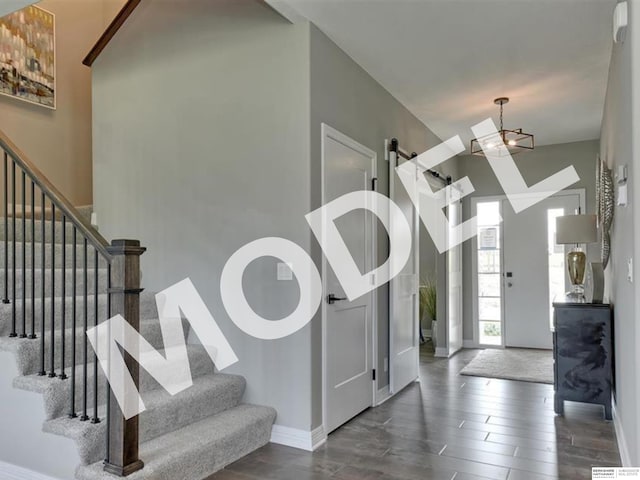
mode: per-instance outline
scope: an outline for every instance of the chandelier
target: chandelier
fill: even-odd
[[[474,138],[471,142],[470,150],[473,155],[485,156],[484,150],[490,150],[492,155],[499,156],[513,155],[525,151],[534,149],[534,135],[523,132],[521,128],[512,130],[505,129],[503,123],[503,106],[510,101],[508,97],[495,98],[494,103],[500,106],[500,124],[499,137],[495,134],[491,134],[481,138]]]

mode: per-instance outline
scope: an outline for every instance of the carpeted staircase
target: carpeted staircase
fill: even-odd
[[[246,384],[243,377],[215,372],[212,362],[201,345],[191,344],[188,348],[194,386],[172,397],[141,368],[140,375],[140,388],[147,409],[140,417],[140,456],[146,467],[126,478],[133,480],[144,479],[170,479],[201,480],[234,461],[269,442],[276,412],[271,408],[241,403]],[[105,455],[106,441],[105,402],[107,391],[103,374],[99,369],[98,410],[99,424],[70,417],[71,380],[39,376],[39,339],[10,338],[13,305],[0,304],[0,350],[12,352],[20,375],[12,381],[15,388],[41,394],[47,421],[43,426],[44,433],[64,436],[75,440],[81,461],[76,473],[76,479],[85,480],[118,478],[104,472],[102,462]],[[22,276],[26,274],[26,318],[31,319],[31,241],[35,240],[36,330],[39,336],[42,303],[40,299],[41,266],[39,262],[41,249],[46,247],[45,311],[49,313],[52,302],[56,308],[56,324],[59,331],[62,301],[66,302],[67,318],[65,340],[66,376],[72,376],[71,364],[76,363],[76,412],[83,408],[81,351],[82,327],[78,321],[78,331],[73,335],[69,318],[73,299],[71,295],[71,263],[73,245],[61,245],[62,226],[59,221],[55,226],[55,291],[51,292],[50,224],[46,226],[46,238],[43,244],[39,227],[33,240],[30,229],[26,229],[26,271],[22,270],[22,238],[21,221],[17,221],[16,234],[16,307],[21,319],[22,305]],[[140,298],[141,334],[162,353],[163,343],[153,293],[143,292]],[[98,305],[101,312],[106,307],[106,294],[102,291],[94,292],[92,280],[88,283],[89,325],[93,325],[94,295],[98,293]],[[57,371],[60,360],[61,335],[57,332],[55,346]],[[4,277],[4,241],[0,245],[0,280]],[[20,405],[5,405],[2,409],[12,409],[13,414],[24,415],[29,413],[20,411]],[[62,268],[66,268],[66,298],[62,298]],[[100,285],[105,285],[106,269],[99,266]],[[93,381],[93,363],[87,368],[89,384]],[[5,239],[4,222],[0,219],[0,241]],[[77,347],[75,360],[72,354],[71,342],[75,337]],[[50,335],[48,320],[44,320],[47,325],[46,342],[48,352]],[[93,405],[93,390],[89,389],[88,405]],[[66,265],[62,265],[62,248],[66,248]],[[67,239],[71,238],[73,228],[68,225]],[[78,245],[77,258],[81,260],[83,253]],[[89,270],[89,278],[93,279],[94,270]],[[80,309],[83,301],[80,297],[77,303]],[[82,285],[82,279],[77,277],[77,285]],[[89,215],[91,210],[86,209],[82,214]],[[12,242],[9,247],[11,263]]]

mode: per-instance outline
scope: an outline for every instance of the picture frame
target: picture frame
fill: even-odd
[[[26,102],[53,110],[56,110],[56,49],[55,14],[35,5],[34,4],[0,18],[0,95],[14,98]]]

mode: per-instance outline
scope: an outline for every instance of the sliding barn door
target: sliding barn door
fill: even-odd
[[[419,219],[418,214],[405,188],[395,172],[395,167],[406,160],[397,157],[396,152],[390,152],[390,199],[401,209],[412,228],[412,249],[409,259],[400,273],[390,281],[389,287],[390,291],[389,299],[390,319],[390,387],[391,393],[396,393],[418,378],[419,356],[419,315],[418,294],[419,282],[418,223]],[[396,226],[391,218],[391,228],[395,230]],[[415,186],[417,190],[417,181]]]

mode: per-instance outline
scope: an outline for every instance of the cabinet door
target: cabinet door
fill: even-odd
[[[572,307],[570,308],[557,308],[556,313],[556,359],[557,389],[559,394],[565,399],[585,402],[605,404],[610,401],[611,389],[611,347],[609,309],[583,307],[581,308]]]

